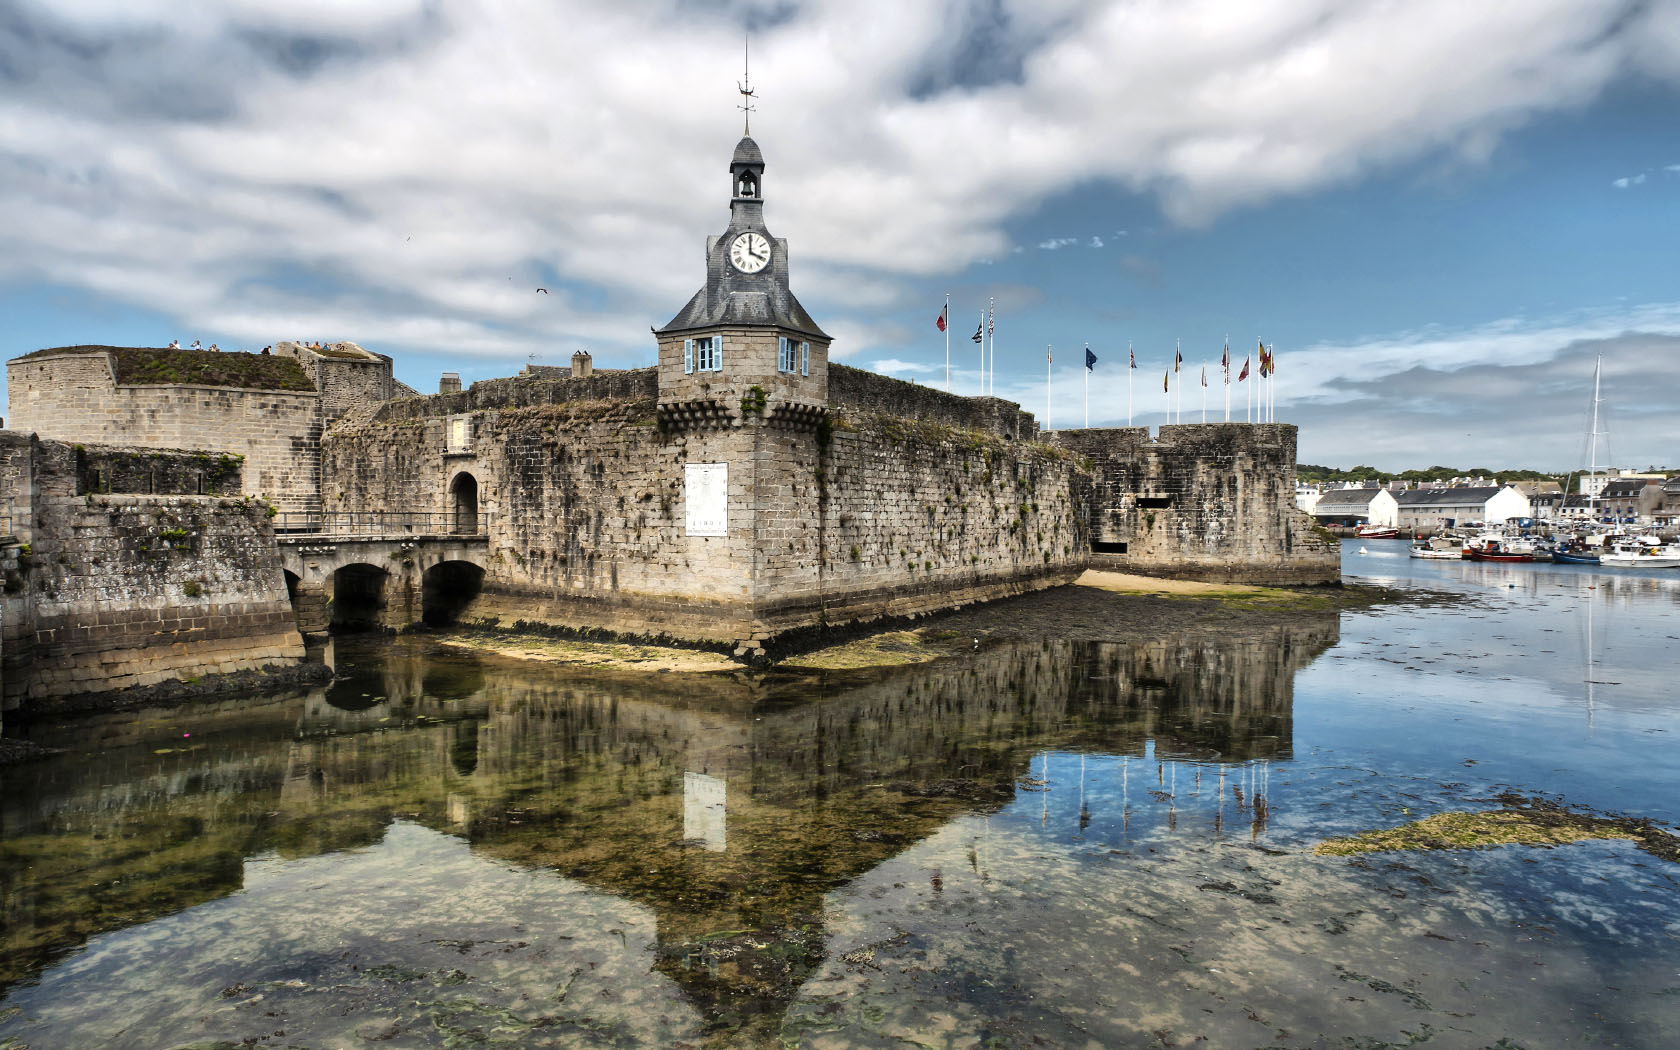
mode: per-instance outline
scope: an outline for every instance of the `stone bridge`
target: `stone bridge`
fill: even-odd
[[[346,533],[324,531],[276,535],[286,582],[300,631],[306,635],[325,633],[332,627],[401,629],[422,622],[437,624],[449,623],[478,595],[488,563],[488,539],[484,534]]]

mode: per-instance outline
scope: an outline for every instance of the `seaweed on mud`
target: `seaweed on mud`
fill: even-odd
[[[1374,852],[1479,849],[1510,845],[1549,847],[1587,840],[1626,840],[1664,860],[1680,863],[1680,838],[1646,818],[1598,815],[1571,809],[1548,800],[1504,792],[1495,799],[1503,808],[1478,811],[1457,811],[1441,813],[1390,829],[1379,829],[1323,840],[1312,851],[1320,856],[1347,856]]]

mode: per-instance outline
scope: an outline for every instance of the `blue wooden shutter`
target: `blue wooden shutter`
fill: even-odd
[[[694,371],[694,339],[684,339],[684,374],[692,374]]]
[[[712,337],[712,371],[718,372],[722,372],[722,339],[721,335]]]
[[[800,342],[800,374],[803,376],[809,376],[809,342]]]

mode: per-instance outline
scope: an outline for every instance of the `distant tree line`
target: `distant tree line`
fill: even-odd
[[[1297,464],[1297,476],[1300,481],[1311,483],[1326,483],[1374,481],[1383,484],[1398,480],[1413,484],[1424,481],[1447,481],[1456,477],[1478,477],[1497,478],[1502,482],[1521,480],[1550,480],[1563,484],[1566,475],[1522,469],[1493,470],[1486,467],[1461,468],[1437,465],[1426,468],[1391,472],[1364,465],[1343,469],[1311,464]]]

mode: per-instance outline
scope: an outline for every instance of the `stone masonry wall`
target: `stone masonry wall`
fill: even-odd
[[[0,480],[11,487],[8,499],[28,490],[31,506],[27,541],[14,550],[15,568],[4,579],[5,706],[44,710],[76,695],[302,661],[302,640],[295,629],[265,504],[210,496],[99,494],[86,491],[87,464],[115,464],[135,450],[72,446],[12,432],[0,435]],[[196,477],[197,454],[146,454],[157,467],[143,479]],[[140,483],[141,473],[112,471],[113,482]],[[237,486],[236,463],[229,478]]]
[[[830,408],[840,416],[884,415],[944,424],[964,429],[976,430],[1016,440],[1031,440],[1039,432],[1036,420],[1016,403],[993,397],[967,397],[834,363],[828,373]]]
[[[260,390],[180,384],[117,386],[106,353],[93,352],[14,360],[8,364],[11,429],[67,441],[170,449],[191,448],[245,457],[243,476],[244,494],[268,498],[283,510],[314,510],[318,501],[320,415],[319,397],[315,392]]]
[[[1095,479],[1091,522],[1098,563],[1132,571],[1232,582],[1292,584],[1335,583],[1340,579],[1339,547],[1319,536],[1294,503],[1296,428],[1290,424],[1229,424],[1164,425],[1152,441],[1146,427],[1057,431],[1052,439],[1056,444],[1090,460]]]
[[[826,622],[921,612],[1072,579],[1086,558],[1081,476],[1074,457],[1055,449],[935,424],[866,415],[831,427],[782,423],[773,400],[760,412],[733,406],[728,419],[701,426],[666,426],[651,399],[583,399],[573,394],[651,387],[651,376],[624,373],[592,380],[525,380],[476,385],[468,392],[389,403],[369,418],[348,417],[328,434],[323,446],[324,506],[328,512],[391,508],[446,514],[461,474],[473,475],[489,536],[491,566],[471,617],[542,621],[733,642]],[[728,536],[686,535],[685,464],[728,463]],[[468,447],[448,445],[447,421],[469,415]]]

